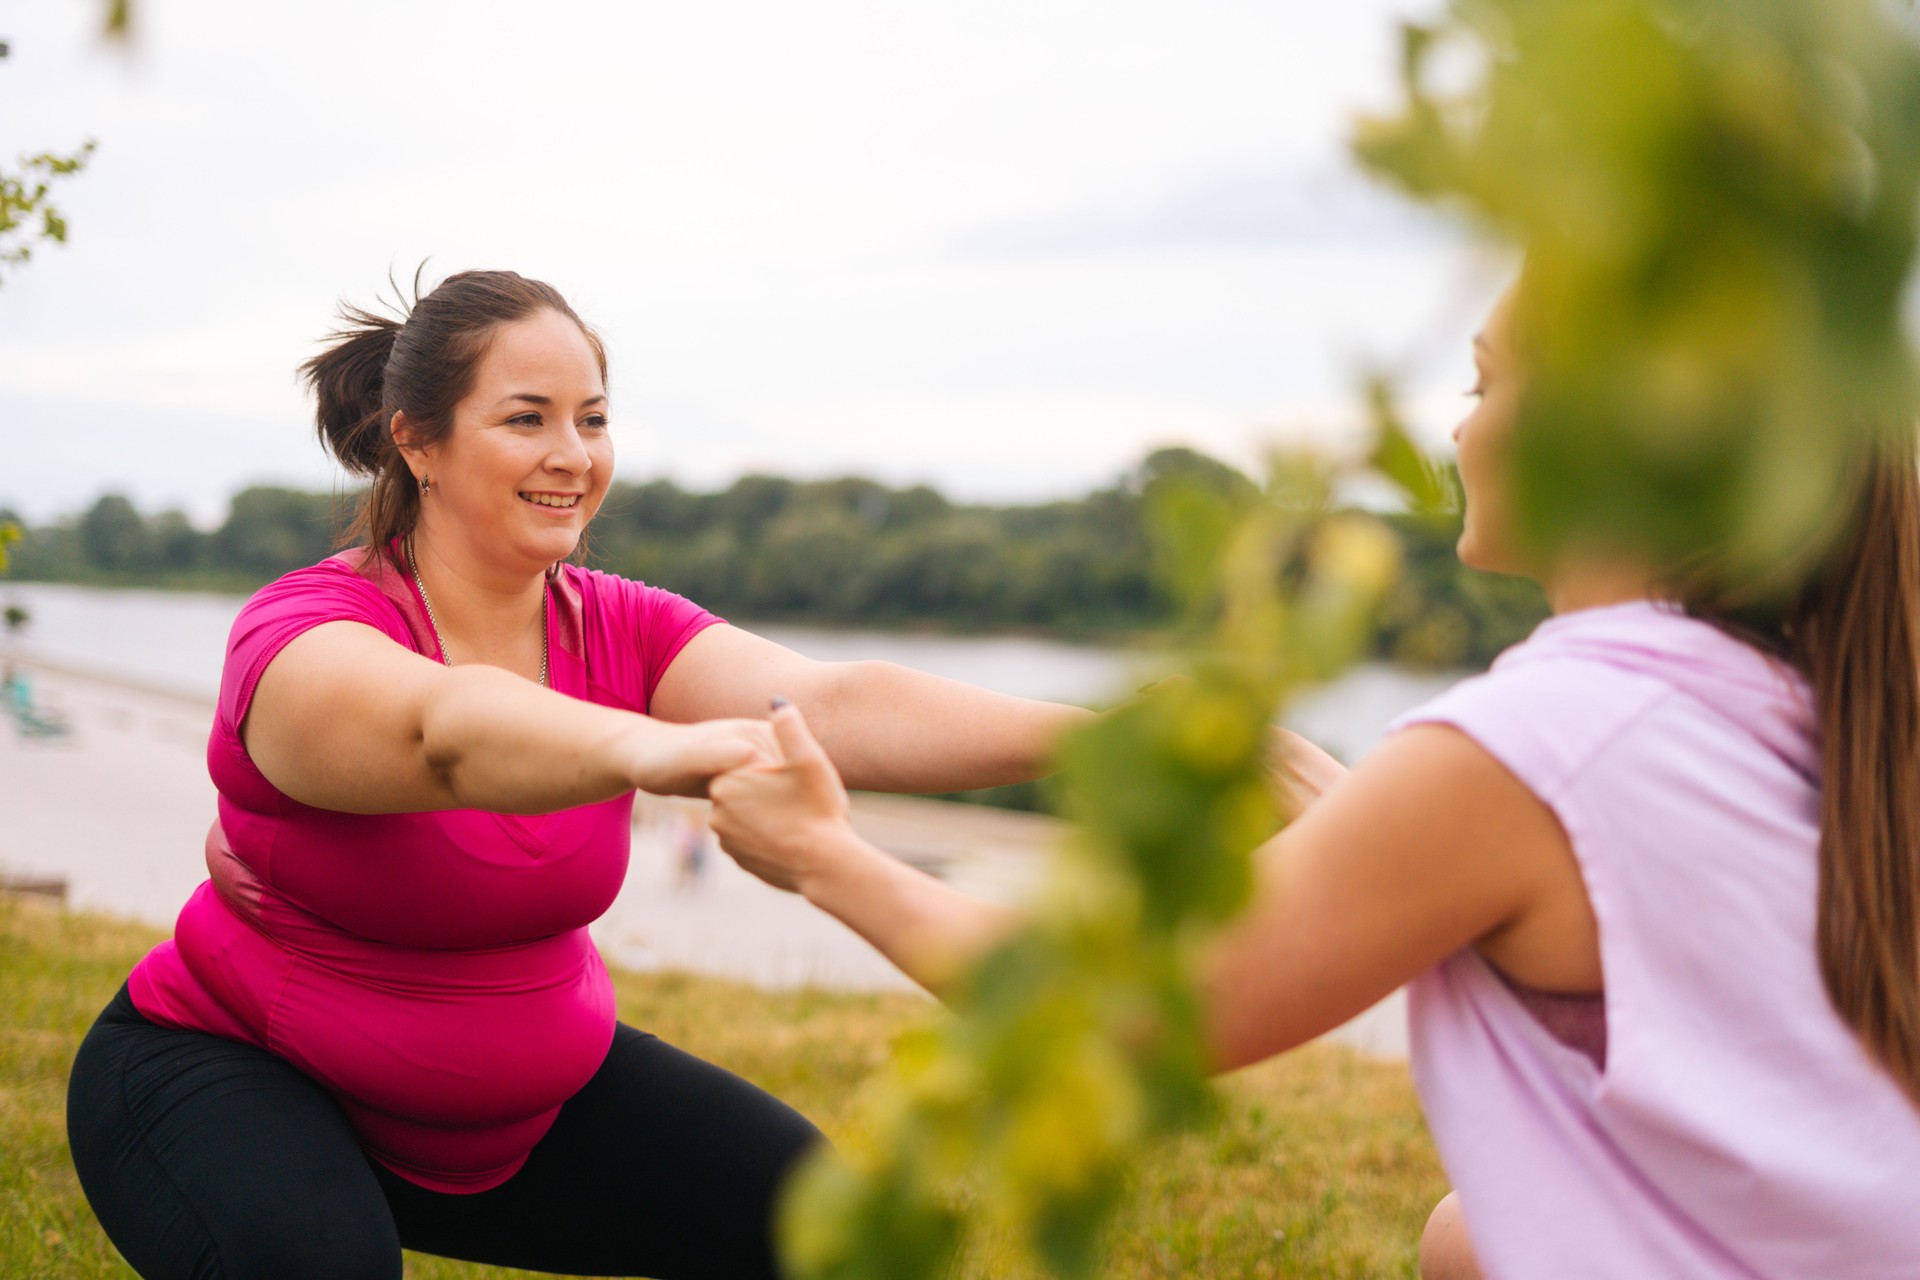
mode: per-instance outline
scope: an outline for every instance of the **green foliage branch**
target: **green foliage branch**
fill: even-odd
[[[1908,22],[1879,0],[1580,0],[1456,0],[1438,22],[1403,27],[1403,111],[1361,123],[1355,149],[1365,165],[1420,199],[1444,204],[1528,251],[1518,330],[1530,372],[1513,457],[1518,514],[1536,556],[1572,549],[1636,555],[1666,565],[1709,556],[1764,596],[1796,581],[1825,548],[1845,505],[1838,499],[1866,435],[1913,415],[1919,381],[1901,307],[1914,262],[1920,167],[1920,52]]]
[[[1876,0],[1456,0],[1439,23],[1404,27],[1404,110],[1363,124],[1355,143],[1361,161],[1421,199],[1450,206],[1529,251],[1514,337],[1527,363],[1510,479],[1522,533],[1533,555],[1628,554],[1664,566],[1710,558],[1763,593],[1790,586],[1822,550],[1841,510],[1836,498],[1862,443],[1915,410],[1916,366],[1899,311],[1913,262],[1920,163],[1920,55],[1910,34]],[[1244,900],[1250,848],[1278,824],[1263,787],[1263,745],[1275,707],[1297,684],[1332,674],[1356,655],[1365,617],[1393,573],[1392,544],[1368,518],[1331,512],[1329,469],[1301,460],[1277,465],[1258,500],[1174,487],[1157,503],[1162,557],[1192,610],[1217,620],[1192,678],[1140,698],[1071,739],[1062,755],[1069,808],[1079,830],[1026,929],[977,968],[954,1002],[956,1017],[906,1043],[876,1090],[870,1144],[814,1163],[796,1184],[784,1218],[787,1259],[803,1278],[857,1280],[942,1275],[974,1217],[1003,1224],[1047,1271],[1072,1277],[1096,1272],[1100,1226],[1144,1145],[1208,1110],[1191,961],[1196,943]],[[1421,508],[1439,508],[1447,485],[1410,445],[1384,386],[1370,392],[1379,443],[1372,460]]]
[[[90,139],[77,152],[67,155],[46,152],[20,159],[18,171],[0,171],[0,268],[16,269],[30,262],[36,245],[45,242],[65,244],[68,234],[67,220],[51,197],[53,183],[83,171],[96,145]]]
[[[1246,901],[1252,850],[1281,826],[1268,778],[1271,723],[1290,690],[1331,677],[1364,650],[1374,606],[1397,572],[1399,541],[1377,517],[1333,506],[1343,468],[1312,457],[1276,458],[1265,486],[1227,494],[1197,481],[1168,485],[1154,496],[1155,545],[1201,641],[1187,677],[1156,686],[1070,739],[1062,753],[1062,782],[1076,834],[1057,860],[1026,927],[983,959],[950,999],[956,1017],[907,1038],[871,1094],[872,1141],[841,1156],[820,1157],[797,1179],[782,1213],[786,1258],[795,1275],[825,1280],[943,1276],[973,1224],[989,1224],[1050,1273],[1081,1278],[1098,1273],[1102,1228],[1127,1187],[1129,1170],[1149,1146],[1213,1113],[1193,966],[1199,944]],[[1431,472],[1397,433],[1385,432],[1376,462],[1420,503],[1433,494]]]
[[[35,247],[43,243],[65,244],[69,229],[65,216],[51,198],[53,184],[83,171],[96,148],[96,141],[89,139],[75,153],[63,154],[48,151],[20,158],[17,171],[0,170],[0,268],[16,269],[30,263]],[[134,0],[104,0],[100,33],[103,42],[119,43],[131,38]]]

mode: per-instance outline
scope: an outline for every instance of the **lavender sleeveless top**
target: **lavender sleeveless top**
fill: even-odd
[[[1410,996],[1414,1077],[1482,1265],[1491,1280],[1705,1277],[1747,1280],[1904,1280],[1920,1277],[1920,1114],[1835,1014],[1823,987],[1815,955],[1819,761],[1809,692],[1800,677],[1715,628],[1660,605],[1638,602],[1556,616],[1492,667],[1398,722],[1448,724],[1472,737],[1554,811],[1569,838],[1598,921],[1605,987],[1605,1059],[1562,1044],[1476,951],[1464,950],[1412,984]]]
[[[219,811],[205,844],[211,876],[181,909],[174,935],[139,962],[128,981],[133,1004],[152,1021],[250,1042],[285,1058],[330,1090],[371,1156],[419,1185],[446,1192],[478,1192],[507,1180],[604,1058],[615,1027],[611,983],[586,929],[612,902],[627,869],[632,796],[544,815],[503,815],[474,810],[363,815],[312,808],[280,793],[252,764],[239,733],[259,678],[284,645],[313,626],[338,619],[359,622],[436,661],[441,656],[419,595],[398,563],[352,552],[287,575],[256,593],[233,624],[208,755]],[[644,713],[659,678],[689,638],[718,619],[675,594],[566,565],[550,582],[547,618],[551,688],[585,701]]]

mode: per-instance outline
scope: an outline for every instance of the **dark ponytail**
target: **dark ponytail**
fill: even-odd
[[[454,409],[471,388],[475,371],[499,327],[527,319],[546,309],[561,313],[579,327],[594,354],[604,382],[608,365],[601,340],[552,286],[505,271],[468,271],[452,275],[422,298],[415,285],[415,302],[397,319],[345,304],[340,311],[344,326],[329,336],[327,349],[300,365],[299,372],[316,397],[316,426],[323,444],[350,474],[370,478],[368,491],[342,542],[378,549],[415,528],[420,508],[420,489],[390,433],[394,413],[403,413],[417,443],[436,446],[452,432]]]
[[[316,397],[316,423],[322,443],[351,475],[377,476],[385,460],[384,374],[404,321],[345,305],[340,315],[346,326],[328,335],[329,349],[300,365],[299,374]]]

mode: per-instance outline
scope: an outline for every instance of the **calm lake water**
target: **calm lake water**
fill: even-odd
[[[20,602],[33,617],[19,641],[19,651],[59,665],[210,701],[217,694],[224,641],[244,598],[235,596],[18,583],[0,588],[0,601]],[[1112,702],[1178,665],[1168,655],[1016,637],[963,637],[749,624],[754,631],[809,656],[824,660],[881,659],[1015,695],[1098,706]],[[1440,692],[1460,677],[1458,673],[1413,673],[1371,664],[1353,670],[1336,683],[1298,698],[1286,718],[1292,726],[1349,761],[1371,748],[1392,718]]]

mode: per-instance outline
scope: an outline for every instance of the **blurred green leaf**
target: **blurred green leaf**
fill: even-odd
[[[1186,679],[1162,681],[1068,738],[1061,750],[1061,789],[1078,834],[1060,853],[1026,928],[983,958],[951,997],[954,1019],[904,1043],[869,1099],[877,1149],[808,1173],[786,1218],[786,1255],[797,1276],[841,1279],[938,1274],[970,1222],[989,1222],[1025,1245],[1032,1265],[1061,1277],[1098,1276],[1104,1229],[1133,1165],[1153,1142],[1204,1121],[1214,1110],[1191,963],[1197,939],[1238,911],[1251,888],[1250,852],[1280,826],[1266,772],[1270,727],[1285,694],[1299,682],[1335,672],[1365,651],[1371,611],[1399,571],[1399,541],[1372,516],[1332,509],[1341,471],[1321,458],[1276,458],[1265,487],[1171,458],[1145,487],[1159,560],[1204,638]]]
[[[1512,457],[1517,519],[1537,556],[1598,546],[1666,564],[1710,554],[1749,583],[1783,587],[1818,554],[1843,505],[1835,499],[1852,460],[1883,423],[1913,414],[1920,378],[1899,311],[1914,260],[1920,169],[1920,63],[1913,36],[1873,0],[1579,0],[1457,0],[1436,23],[1402,28],[1403,109],[1357,126],[1356,154],[1416,197],[1453,209],[1528,250],[1514,338],[1526,371]],[[1025,929],[982,961],[954,999],[954,1019],[904,1045],[872,1096],[874,1151],[810,1172],[801,1192],[815,1221],[788,1220],[789,1253],[800,1276],[936,1275],[976,1219],[1008,1226],[1037,1266],[1065,1276],[1097,1275],[1101,1228],[1128,1168],[1155,1139],[1206,1114],[1205,1052],[1190,963],[1197,943],[1246,900],[1250,851],[1279,824],[1264,778],[1263,747],[1276,711],[1298,686],[1331,677],[1362,653],[1379,603],[1405,593],[1405,548],[1430,556],[1453,498],[1447,475],[1419,454],[1383,380],[1367,388],[1375,436],[1367,464],[1407,498],[1401,538],[1376,517],[1331,509],[1341,470],[1320,457],[1281,454],[1258,489],[1169,451],[1142,482],[1160,567],[1202,639],[1187,679],[1159,685],[1072,736],[1062,749],[1063,792],[1077,827]],[[1437,651],[1460,644],[1439,613],[1402,638]]]
[[[1790,585],[1819,555],[1833,533],[1843,478],[1877,424],[1912,417],[1920,383],[1900,304],[1913,265],[1920,172],[1920,57],[1911,28],[1874,0],[1798,4],[1697,0],[1583,0],[1578,5],[1519,0],[1461,0],[1438,25],[1406,33],[1401,112],[1359,123],[1354,146],[1363,163],[1416,196],[1447,205],[1528,252],[1518,325],[1529,380],[1515,447],[1517,519],[1536,556],[1583,544],[1672,564],[1709,553],[1754,585]],[[1465,56],[1481,73],[1464,87],[1436,69]]]
[[[1365,381],[1365,392],[1375,443],[1369,462],[1378,473],[1390,481],[1406,501],[1410,513],[1426,517],[1451,517],[1459,511],[1460,501],[1453,474],[1438,464],[1415,444],[1397,405],[1390,381],[1376,374]]]

